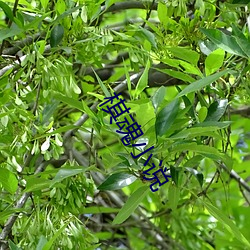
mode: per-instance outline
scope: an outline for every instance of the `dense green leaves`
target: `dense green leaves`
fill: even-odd
[[[207,1],[201,0],[153,1],[149,2],[109,0],[92,1],[36,0],[0,1],[0,40],[4,41],[0,46],[0,190],[0,245],[5,244],[8,249],[84,249],[88,250],[125,249],[230,249],[245,250],[250,248],[249,241],[249,158],[249,94],[250,45],[247,13],[242,12],[245,1]],[[109,101],[110,116],[98,111],[98,104],[115,92],[126,101],[123,106],[119,100]],[[170,172],[171,180],[164,184],[164,175]],[[145,171],[150,169],[149,179],[145,180]],[[151,193],[150,184],[159,189]],[[130,112],[124,112],[126,106]]]

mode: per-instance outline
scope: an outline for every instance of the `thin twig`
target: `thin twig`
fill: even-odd
[[[33,109],[33,114],[36,115],[36,113],[38,105],[40,95],[41,85],[41,79],[39,83],[38,82],[38,87],[37,92],[36,99]]]
[[[152,10],[153,7],[155,3],[155,0],[153,0],[150,7],[149,11],[147,13],[146,19],[141,26],[143,29],[145,27],[146,23],[146,21],[148,21],[150,17]]]

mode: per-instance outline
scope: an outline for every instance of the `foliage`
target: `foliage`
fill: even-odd
[[[170,249],[250,249],[249,214],[250,195],[249,174],[250,121],[249,50],[250,46],[248,1],[183,0],[159,1],[72,0],[42,1],[28,0],[0,1],[0,106],[1,110],[0,119],[0,201],[0,243],[1,249]],[[105,97],[113,96],[114,92],[126,99],[126,105],[144,133],[138,140],[132,142],[146,143],[146,146],[124,146],[114,121],[110,125],[110,115],[104,112],[100,106]],[[172,178],[156,192],[151,192],[149,187],[152,183],[143,179],[143,172],[153,165],[160,166],[162,161],[163,166]],[[135,159],[130,154],[136,155],[153,146],[153,150]],[[126,116],[122,115],[117,121],[122,122]],[[145,163],[152,152],[152,157],[145,167]]]

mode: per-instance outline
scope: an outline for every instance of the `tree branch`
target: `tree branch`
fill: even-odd
[[[45,32],[40,32],[38,33],[37,33],[32,36],[28,36],[24,39],[13,44],[13,47],[7,48],[3,50],[3,55],[15,55],[18,51],[22,49],[26,46],[30,45],[35,41],[39,40],[39,39],[44,37],[45,36]]]

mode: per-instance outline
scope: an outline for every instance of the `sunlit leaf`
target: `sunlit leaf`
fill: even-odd
[[[206,75],[210,75],[220,69],[220,68],[223,64],[225,54],[224,50],[220,49],[218,49],[209,54],[205,61],[205,69]]]
[[[171,53],[172,52],[175,57],[179,58],[191,63],[191,64],[196,66],[198,62],[200,55],[195,51],[189,49],[178,47],[172,47],[168,49]]]

